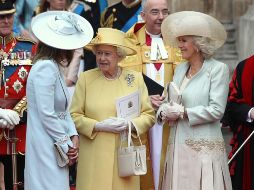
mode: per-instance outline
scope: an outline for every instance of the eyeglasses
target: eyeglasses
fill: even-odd
[[[109,51],[95,51],[95,55],[98,57],[100,57],[104,55],[107,59],[108,58],[114,55],[114,53]]]
[[[7,19],[11,19],[13,16],[13,14],[3,14],[5,15],[0,15],[0,19],[2,20]]]
[[[159,16],[160,14],[160,13],[164,16],[168,16],[170,12],[169,11],[168,9],[159,10],[157,9],[152,9],[149,13],[154,16]]]

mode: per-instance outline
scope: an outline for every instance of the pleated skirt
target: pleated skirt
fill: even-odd
[[[232,190],[232,186],[228,168],[226,154],[225,150],[217,150],[203,149],[198,151],[193,149],[189,146],[185,144],[169,144],[167,150],[167,155],[164,167],[164,171],[162,183],[162,190]]]

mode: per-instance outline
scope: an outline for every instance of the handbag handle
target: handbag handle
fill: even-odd
[[[132,139],[131,136],[131,128],[132,122],[130,121],[128,121],[128,133],[127,144],[129,148],[131,144],[133,145]],[[139,135],[137,128],[136,129],[135,125],[133,125],[137,133],[138,138],[140,143],[141,146],[142,144],[142,142]],[[121,140],[120,147],[122,147],[122,142]]]

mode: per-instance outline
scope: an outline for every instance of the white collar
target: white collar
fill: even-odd
[[[156,35],[149,33],[145,28],[145,32],[152,38],[160,38],[161,37],[161,33]]]

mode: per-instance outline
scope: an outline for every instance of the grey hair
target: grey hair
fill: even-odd
[[[116,47],[116,52],[117,54],[120,58],[122,61],[127,55],[127,54],[125,50],[123,48],[119,47],[113,46]],[[92,46],[92,51],[95,55],[96,53],[97,45],[93,45],[95,46]]]
[[[147,0],[142,0],[141,6],[142,8],[143,13],[147,5]]]
[[[122,60],[127,57],[125,56],[127,55],[126,52],[123,48],[117,47],[117,48],[116,52],[117,50],[117,54],[121,59]]]
[[[198,49],[201,53],[204,58],[207,59],[211,58],[214,54],[216,50],[216,48],[213,40],[207,37],[197,36],[193,36],[193,39],[194,43],[198,48]]]

